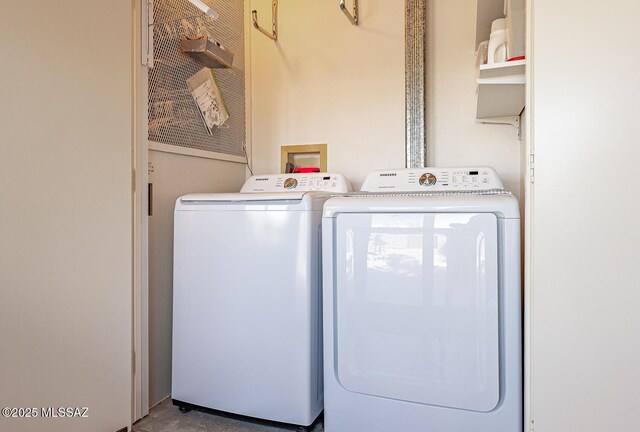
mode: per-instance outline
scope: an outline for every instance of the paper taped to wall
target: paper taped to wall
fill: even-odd
[[[217,84],[214,73],[210,68],[201,68],[198,72],[187,79],[187,84],[192,96],[198,107],[208,134],[212,136],[214,127],[219,127],[226,122],[229,117],[221,92]]]

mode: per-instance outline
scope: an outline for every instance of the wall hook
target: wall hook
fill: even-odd
[[[254,28],[256,29],[271,39],[277,40],[277,14],[278,0],[272,0],[272,31],[271,33],[259,26],[258,21],[257,14],[257,10],[252,10],[252,19]]]
[[[340,0],[340,8],[341,10],[353,25],[358,25],[358,0],[353,0],[353,15],[349,13],[345,4],[345,0]]]

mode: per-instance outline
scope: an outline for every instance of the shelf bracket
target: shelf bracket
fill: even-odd
[[[266,30],[259,25],[258,21],[257,12],[256,10],[252,10],[252,20],[254,28],[261,32],[266,36],[275,41],[277,40],[277,14],[278,0],[272,0],[272,31],[271,33]]]
[[[341,10],[352,24],[354,25],[358,25],[358,0],[353,0],[353,14],[350,13],[347,9],[345,2],[345,0],[340,0],[340,4],[339,5]]]
[[[491,124],[506,124],[510,125],[514,127],[518,130],[518,137],[521,141],[522,137],[523,139],[521,123],[521,118],[518,114],[518,116],[514,116],[496,117],[490,118],[476,119],[476,123]]]

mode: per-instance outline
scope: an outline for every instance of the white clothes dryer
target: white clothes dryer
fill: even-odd
[[[320,231],[323,203],[334,193],[350,191],[350,187],[343,175],[316,173],[254,176],[248,179],[240,193],[186,195],[178,199],[175,206],[172,378],[172,396],[174,403],[182,408],[202,407],[261,419],[306,426],[312,424],[323,408],[321,309]]]
[[[486,167],[474,168],[428,168],[381,171],[368,175],[361,193],[332,198],[325,203],[323,215],[325,432],[522,432],[521,284],[520,279],[520,223],[518,202],[503,186],[494,170]]]

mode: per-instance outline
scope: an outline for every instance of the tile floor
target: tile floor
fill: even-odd
[[[191,411],[187,413],[181,413],[172,403],[169,398],[152,409],[148,416],[137,422],[133,427],[132,432],[269,432],[296,431],[293,427],[285,429],[269,425],[253,423],[197,411]],[[309,432],[323,432],[322,421],[317,421],[316,424],[309,428]]]

